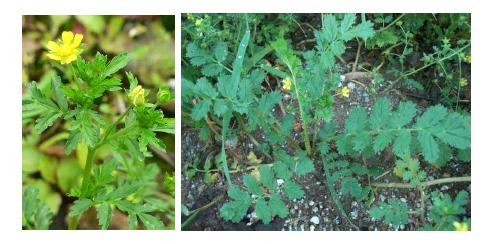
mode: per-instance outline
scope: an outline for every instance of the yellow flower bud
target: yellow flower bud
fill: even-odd
[[[143,86],[138,85],[130,92],[128,96],[130,100],[134,106],[144,105],[145,103],[145,90],[141,87]]]
[[[196,26],[200,26],[202,24],[203,20],[204,19],[200,19],[200,18],[196,20],[195,23]]]
[[[464,78],[460,78],[459,83],[460,87],[464,87],[468,85],[468,83],[467,79]]]

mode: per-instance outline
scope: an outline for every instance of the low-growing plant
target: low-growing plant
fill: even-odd
[[[107,56],[100,53],[91,61],[86,61],[80,56],[83,46],[82,42],[83,36],[69,31],[62,33],[62,40],[48,42],[47,47],[49,51],[48,57],[61,63],[65,76],[56,76],[52,79],[50,96],[41,91],[35,82],[29,83],[27,95],[23,99],[23,112],[42,111],[35,120],[34,133],[39,134],[50,127],[59,119],[64,120],[69,132],[64,145],[65,152],[70,155],[75,149],[83,160],[82,178],[75,181],[68,195],[77,199],[69,210],[70,221],[69,229],[78,229],[79,217],[92,207],[96,209],[99,226],[106,230],[110,225],[115,208],[128,216],[129,228],[136,229],[142,226],[147,229],[165,229],[164,223],[158,215],[171,210],[172,206],[156,194],[162,186],[156,182],[160,170],[156,164],[146,162],[152,155],[150,147],[164,151],[165,143],[157,137],[157,132],[174,133],[174,119],[165,117],[157,105],[149,102],[148,92],[138,83],[137,77],[130,73],[125,73],[130,84],[124,93],[130,105],[113,121],[98,110],[101,98],[109,92],[122,90],[122,82],[117,73],[130,62],[130,54],[122,53],[109,60]],[[35,227],[46,228],[48,224],[45,206],[37,202],[35,189],[27,188],[24,193],[23,206],[23,225],[30,229],[33,221]],[[167,86],[158,91],[158,101],[166,102],[174,97]],[[111,156],[102,162],[95,162],[95,155],[101,148],[109,148]],[[170,194],[174,195],[174,182],[173,175],[167,173],[164,177],[164,185]],[[64,83],[63,79],[71,80],[71,83]]]
[[[285,201],[304,198],[305,192],[298,179],[308,174],[314,174],[320,164],[332,199],[339,212],[349,225],[359,229],[348,216],[341,198],[351,198],[367,207],[371,216],[394,226],[400,226],[408,223],[409,216],[415,215],[424,221],[425,206],[423,202],[428,200],[427,188],[438,184],[471,181],[469,176],[443,178],[429,181],[427,175],[430,167],[443,167],[455,156],[462,161],[470,161],[470,115],[466,112],[457,112],[438,104],[423,110],[410,101],[402,101],[394,106],[384,93],[404,77],[395,80],[381,90],[384,94],[368,109],[357,106],[351,109],[342,129],[338,128],[334,116],[334,97],[349,98],[350,89],[341,83],[348,78],[339,64],[349,44],[357,41],[359,49],[368,42],[370,47],[384,47],[390,43],[375,38],[386,29],[374,30],[376,22],[366,19],[366,15],[343,14],[339,15],[321,15],[322,28],[314,30],[314,48],[303,52],[294,51],[290,41],[282,34],[268,40],[269,51],[262,56],[247,52],[247,47],[254,45],[247,14],[238,16],[239,21],[244,16],[246,21],[224,28],[246,30],[237,43],[215,42],[210,46],[197,46],[205,34],[196,29],[187,28],[191,36],[201,36],[185,41],[185,57],[189,61],[183,64],[182,90],[183,108],[188,124],[199,128],[201,139],[213,138],[221,144],[221,167],[216,167],[224,173],[229,200],[220,209],[220,216],[227,221],[240,222],[250,209],[254,209],[256,216],[266,225],[275,217],[285,218],[290,213]],[[262,161],[248,167],[237,165],[236,155],[233,165],[229,164],[226,150],[233,150],[233,141],[239,138],[247,136],[261,155]],[[381,188],[405,188],[417,190],[423,203],[419,209],[414,210],[406,203],[393,198],[385,202],[376,202],[376,192]],[[439,219],[440,214],[427,213],[431,216],[427,221],[436,231],[460,224],[460,228],[469,220],[460,221],[462,210],[447,220]],[[386,173],[380,165],[362,163],[362,159],[378,158],[385,154],[390,157],[394,168]],[[404,181],[397,183],[382,183],[377,180],[391,171]],[[408,77],[445,59],[438,58],[404,76]],[[241,186],[234,183],[230,173],[243,172]],[[468,49],[467,45],[452,51],[453,57]],[[288,112],[282,107],[283,97],[289,97]],[[297,124],[302,130],[301,136],[292,133]],[[383,21],[394,25],[403,17]],[[273,89],[268,80],[276,79],[277,89]],[[437,227],[434,223],[446,221],[446,228]],[[221,18],[214,15],[205,15],[205,19]],[[252,137],[255,132],[261,134],[258,138]],[[187,212],[197,214],[199,210]],[[431,201],[436,205],[436,197]],[[465,199],[460,206],[466,204]]]

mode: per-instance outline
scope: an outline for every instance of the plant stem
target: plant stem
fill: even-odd
[[[306,120],[306,116],[303,108],[303,104],[301,99],[300,96],[296,80],[296,78],[290,66],[288,65],[289,68],[292,75],[292,81],[295,87],[295,91],[298,102],[299,110],[300,114],[303,124],[304,136],[305,150],[307,154],[307,155],[311,155],[311,146],[309,137],[308,132],[308,125]]]
[[[228,127],[231,116],[231,113],[226,113],[223,118],[223,126],[221,136],[221,145],[222,143],[221,150],[221,158],[222,160],[224,173],[229,185],[229,187],[232,187],[232,183],[231,179],[225,151],[225,138],[227,131],[227,127]]]
[[[383,91],[382,93],[385,93],[391,89],[401,80],[408,76],[412,75],[437,63],[439,63],[452,57],[458,54],[462,51],[470,46],[472,44],[468,44],[464,46],[451,54],[444,57],[440,59],[423,66],[413,71],[411,71],[400,76],[387,87]]]
[[[456,177],[444,178],[428,181],[421,184],[422,187],[427,187],[435,185],[448,183],[465,182],[470,182],[472,177],[468,176],[464,176],[462,177]],[[379,188],[416,188],[409,183],[405,183],[393,182],[391,183],[371,183],[371,186]]]
[[[396,23],[403,17],[407,14],[405,13],[402,14],[396,18],[396,19],[386,26],[376,31],[376,32],[380,32],[385,30],[389,28]]]

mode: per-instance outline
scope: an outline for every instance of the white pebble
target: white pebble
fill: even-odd
[[[320,221],[319,218],[320,217],[314,216],[310,219],[310,222],[316,225],[318,225]]]
[[[284,180],[282,179],[277,179],[277,185],[280,186],[284,183]]]
[[[313,225],[310,226],[310,231],[314,231],[315,230],[315,226]]]

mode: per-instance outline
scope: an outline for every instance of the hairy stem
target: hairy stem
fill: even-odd
[[[440,184],[452,183],[461,182],[470,182],[472,177],[468,176],[464,176],[462,177],[456,177],[444,178],[428,181],[421,184],[422,187],[427,187]],[[416,187],[408,183],[393,182],[391,183],[371,183],[371,186],[379,188],[414,188]]]

